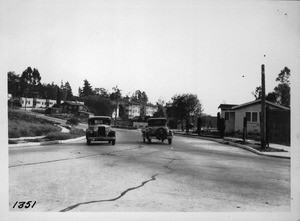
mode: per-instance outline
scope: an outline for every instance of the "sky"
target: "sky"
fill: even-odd
[[[0,55],[1,65],[0,70],[5,81],[7,72],[12,71],[20,75],[28,66],[38,69],[42,78],[42,83],[54,83],[60,85],[61,81],[70,83],[74,94],[78,94],[78,88],[83,86],[83,80],[87,79],[93,88],[104,87],[110,92],[117,85],[123,95],[131,94],[138,90],[145,91],[151,103],[156,103],[159,99],[169,102],[175,94],[191,93],[197,95],[206,114],[216,116],[220,103],[240,104],[254,100],[252,93],[261,83],[261,65],[265,63],[266,77],[266,92],[271,92],[277,84],[275,78],[286,65],[291,71],[292,90],[297,83],[300,70],[300,1],[219,1],[173,0],[24,0],[0,0],[0,42],[1,50]]]

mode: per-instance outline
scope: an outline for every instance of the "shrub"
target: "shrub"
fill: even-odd
[[[43,114],[45,114],[45,110],[41,109],[32,109],[32,112]]]
[[[71,129],[70,132],[70,134],[78,136],[84,136],[85,135],[85,131],[82,129],[74,128],[76,129]]]
[[[75,126],[79,124],[79,119],[75,117],[68,119],[66,122],[67,125]]]
[[[49,141],[58,140],[63,140],[75,138],[76,136],[69,133],[55,132],[50,132],[52,133],[47,134],[45,138],[46,139],[51,140]]]
[[[8,107],[14,107],[15,109],[15,107],[19,108],[23,106],[22,105],[20,99],[19,99],[15,98],[17,99],[12,99],[8,100]]]

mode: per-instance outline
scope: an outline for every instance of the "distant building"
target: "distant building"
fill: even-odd
[[[23,109],[26,105],[26,108],[43,108],[52,107],[55,103],[56,105],[56,100],[45,99],[33,98],[29,98],[21,97],[20,101]]]
[[[88,110],[88,109],[83,103],[79,102],[65,101],[65,102],[61,104],[62,112],[62,113],[73,114],[79,114],[79,112],[87,112]]]
[[[116,112],[116,111],[114,108],[112,115],[113,118],[117,117],[118,118],[119,118],[119,114],[120,106],[121,105],[124,107],[125,111],[125,117],[129,119],[132,119],[137,118],[141,116],[145,117],[146,116],[153,116],[154,113],[157,112],[157,106],[156,106],[152,104],[146,104],[146,105],[138,103],[139,102],[120,101],[119,102],[119,106],[117,109],[117,116],[115,116]]]
[[[147,104],[147,105],[142,106],[143,114],[144,116],[148,116],[152,117],[154,114],[155,113],[157,112],[158,108],[156,105],[151,104]]]
[[[44,99],[36,99],[35,102],[35,107],[40,108],[44,108],[51,107],[56,104],[57,101],[56,100]]]
[[[29,108],[33,108],[33,101],[34,99],[33,98],[29,98],[21,97],[21,102],[22,108],[26,108],[24,107]]]
[[[128,102],[126,103],[125,104],[125,116],[129,119],[131,119],[135,117],[139,117],[141,113],[141,105],[139,103],[133,102]]]
[[[58,107],[48,107],[50,108],[46,108],[45,113],[46,114],[53,115],[57,115],[62,113],[62,109]]]

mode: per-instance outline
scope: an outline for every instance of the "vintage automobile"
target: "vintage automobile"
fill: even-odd
[[[88,119],[88,128],[86,131],[86,136],[87,144],[90,144],[92,140],[93,141],[107,141],[113,145],[115,145],[116,137],[116,133],[111,127],[111,118],[107,116],[93,116]]]
[[[149,118],[148,120],[148,124],[146,128],[147,129],[142,130],[143,142],[146,142],[146,139],[150,145],[151,141],[151,139],[157,139],[162,141],[163,142],[165,141],[163,140],[168,140],[168,144],[171,144],[172,142],[173,135],[171,130],[167,127],[167,119],[165,118]]]

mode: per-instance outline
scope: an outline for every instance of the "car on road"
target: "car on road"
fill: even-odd
[[[150,145],[152,139],[157,139],[163,142],[165,141],[163,140],[168,140],[168,144],[171,144],[172,142],[173,135],[171,130],[168,128],[167,123],[167,119],[165,118],[149,118],[148,120],[148,124],[146,128],[147,129],[142,130],[143,142],[146,142],[146,139]]]
[[[87,144],[90,144],[92,140],[93,141],[107,141],[113,145],[115,145],[116,138],[116,134],[115,130],[112,129],[111,124],[111,118],[107,116],[93,116],[88,119],[88,128],[86,131],[86,136]]]

